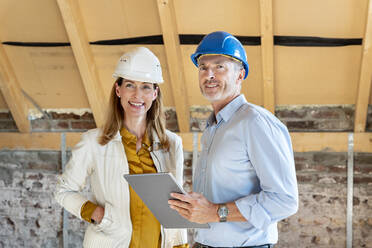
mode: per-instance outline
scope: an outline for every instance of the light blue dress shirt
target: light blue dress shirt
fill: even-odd
[[[201,140],[202,150],[195,171],[193,183],[193,190],[204,195],[210,201],[217,204],[235,201],[240,213],[246,218],[245,222],[210,223],[211,229],[197,229],[195,233],[195,241],[205,245],[219,247],[250,246],[276,243],[278,239],[277,222],[295,213],[298,208],[298,193],[293,153],[290,136],[286,127],[273,115],[268,111],[258,106],[247,102],[244,96],[240,95],[219,111],[216,118],[212,112]]]

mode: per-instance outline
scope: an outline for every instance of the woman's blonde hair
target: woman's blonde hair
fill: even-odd
[[[107,120],[103,128],[103,132],[99,139],[99,144],[104,145],[114,138],[118,131],[123,127],[124,123],[124,110],[121,104],[120,99],[116,94],[116,85],[121,86],[124,78],[118,78],[112,88],[109,102],[109,106]],[[165,115],[163,109],[163,105],[161,92],[159,86],[156,84],[154,84],[154,88],[158,90],[157,98],[153,102],[151,108],[147,111],[147,115],[146,119],[147,125],[146,130],[152,143],[153,139],[152,132],[153,129],[156,132],[158,136],[163,149],[169,149],[169,141],[166,135],[165,120]]]

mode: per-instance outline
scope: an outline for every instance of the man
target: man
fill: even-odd
[[[199,69],[199,83],[200,89],[205,98],[210,101],[214,111],[209,118],[201,141],[202,145],[202,150],[196,167],[193,184],[193,192],[187,195],[170,194],[178,200],[169,200],[170,207],[176,210],[185,218],[193,222],[202,223],[209,223],[211,229],[197,229],[195,235],[196,247],[272,247],[278,240],[277,222],[295,213],[298,208],[298,194],[293,154],[290,138],[287,128],[273,115],[268,111],[258,106],[247,102],[244,96],[240,94],[242,81],[248,76],[248,65],[245,51],[241,43],[231,34],[224,32],[213,32],[204,38],[191,58],[193,62]]]

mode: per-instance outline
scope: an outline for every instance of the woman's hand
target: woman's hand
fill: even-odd
[[[99,224],[103,218],[104,216],[104,211],[105,211],[103,207],[99,206],[98,205],[92,214],[91,219],[95,221],[93,222]]]

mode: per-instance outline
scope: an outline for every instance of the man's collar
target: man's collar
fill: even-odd
[[[213,123],[218,123],[222,120],[224,120],[226,122],[230,119],[239,108],[245,103],[247,103],[247,102],[243,94],[241,94],[235,98],[230,102],[222,109],[217,113],[217,115],[216,117],[214,112],[212,112],[207,121],[207,127],[213,125]]]

